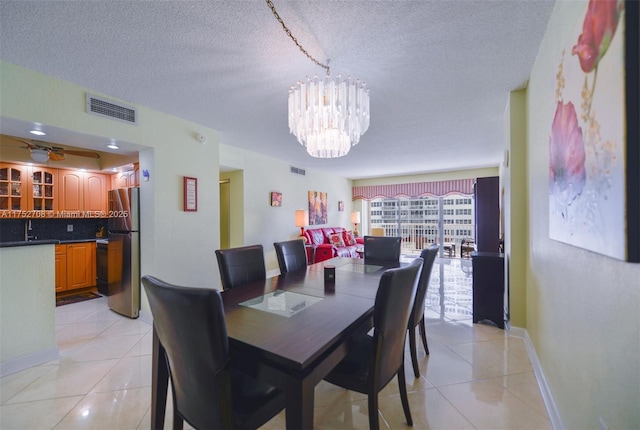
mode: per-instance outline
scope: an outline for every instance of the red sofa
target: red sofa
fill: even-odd
[[[359,237],[355,237],[356,245],[346,245],[345,235],[347,230],[341,227],[324,227],[305,230],[304,234],[307,245],[313,245],[315,252],[315,262],[323,261],[337,256],[353,258],[360,258],[356,250],[362,247],[364,242],[363,238]],[[342,235],[345,246],[338,247],[332,244],[329,235],[339,233]]]

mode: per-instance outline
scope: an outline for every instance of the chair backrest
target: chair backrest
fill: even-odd
[[[274,246],[281,274],[284,273],[301,269],[307,267],[307,256],[304,242],[299,239],[292,240],[274,243]]]
[[[412,312],[409,321],[408,328],[415,327],[423,317],[424,313],[424,306],[432,269],[439,250],[439,244],[432,244],[429,248],[422,250],[420,257],[422,258],[424,262],[418,284]]]
[[[375,364],[373,384],[376,392],[383,387],[393,378],[404,361],[404,348],[408,321],[412,308],[417,287],[419,277],[423,264],[423,259],[418,257],[406,267],[389,269],[384,272],[380,280],[375,300],[373,322],[374,326]]]
[[[398,262],[400,258],[401,248],[401,237],[364,236],[364,259],[391,261]]]
[[[228,340],[222,300],[219,292],[215,289],[193,288],[172,285],[151,276],[143,276],[142,282],[147,295],[153,318],[153,323],[159,340],[164,349],[170,372],[173,392],[174,408],[189,424],[196,428],[223,428],[223,421],[233,418],[233,406],[231,402],[230,376],[228,368],[229,356]]]
[[[226,249],[215,250],[218,263],[222,286],[225,291],[254,281],[266,279],[266,274],[264,254],[262,245],[253,245],[249,246]]]

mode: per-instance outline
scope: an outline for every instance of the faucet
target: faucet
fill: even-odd
[[[25,241],[29,241],[32,240],[37,239],[37,237],[33,235],[29,235],[29,231],[32,231],[32,224],[31,219],[27,219],[25,223]]]

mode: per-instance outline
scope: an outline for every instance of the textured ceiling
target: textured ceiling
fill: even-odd
[[[135,104],[139,104],[219,130],[222,143],[270,155],[300,167],[321,170],[353,178],[360,178],[418,173],[498,165],[502,158],[503,118],[509,91],[525,87],[554,3],[543,0],[331,1],[273,1],[281,17],[304,48],[321,62],[330,59],[332,74],[352,75],[366,82],[371,92],[371,127],[346,157],[328,160],[311,158],[287,129],[287,89],[298,80],[326,72],[306,58],[286,35],[263,0],[229,1],[0,1],[0,59],[69,81]],[[15,135],[19,130],[6,129],[4,120],[0,132]]]

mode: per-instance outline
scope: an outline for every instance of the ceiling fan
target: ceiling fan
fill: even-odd
[[[48,161],[48,160],[57,161],[65,160],[65,155],[69,155],[92,158],[98,159],[101,156],[97,152],[81,150],[67,150],[58,146],[53,146],[49,143],[37,140],[26,140],[12,136],[4,135],[2,137],[25,144],[24,149],[28,149],[31,153],[31,157],[35,162],[44,163]]]

